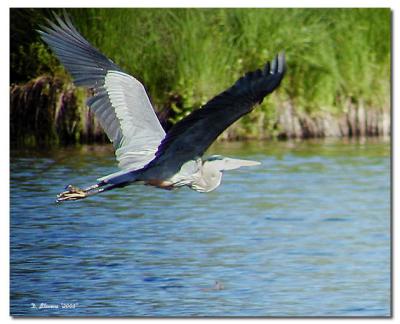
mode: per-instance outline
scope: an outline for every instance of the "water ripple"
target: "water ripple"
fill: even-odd
[[[25,316],[384,316],[390,315],[390,165],[388,143],[375,143],[311,142],[289,142],[232,144],[228,143],[213,146],[210,152],[262,161],[261,166],[225,173],[221,188],[207,194],[201,194],[185,189],[170,192],[144,186],[131,186],[72,204],[54,204],[54,197],[67,183],[89,185],[99,176],[116,171],[111,150],[93,146],[88,149],[67,148],[63,150],[44,152],[13,151],[11,155],[11,294],[11,314]],[[56,308],[35,309],[32,304],[46,303],[61,306]],[[212,289],[218,281],[224,289]],[[67,304],[74,308],[61,308],[62,304]]]

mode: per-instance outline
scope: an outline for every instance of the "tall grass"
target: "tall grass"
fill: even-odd
[[[70,10],[83,34],[127,70],[143,80],[157,102],[162,103],[169,92],[177,92],[185,97],[185,106],[193,106],[203,103],[211,96],[227,87],[245,71],[259,67],[278,52],[284,50],[287,56],[289,73],[279,97],[289,97],[299,103],[299,108],[311,111],[324,107],[328,109],[341,109],[341,98],[351,97],[355,100],[363,100],[372,105],[381,105],[383,99],[387,98],[389,87],[390,63],[390,10],[386,9],[88,9]]]
[[[280,51],[286,51],[288,71],[281,88],[268,99],[254,113],[235,125],[236,134],[272,132],[276,107],[287,101],[297,110],[312,115],[325,110],[336,115],[347,110],[347,103],[361,104],[368,109],[387,109],[390,104],[390,41],[391,13],[389,9],[109,9],[98,8],[94,9],[67,9],[80,31],[88,40],[124,69],[142,81],[157,109],[171,108],[175,111],[174,122],[187,114],[230,85],[246,71],[260,67]],[[171,98],[179,98],[179,106]]]

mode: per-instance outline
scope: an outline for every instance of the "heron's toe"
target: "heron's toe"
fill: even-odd
[[[87,196],[87,193],[83,190],[77,187],[70,185],[69,185],[65,188],[68,189],[68,190],[61,193],[57,195],[57,199],[56,202],[59,202],[69,200],[76,200],[84,198]]]

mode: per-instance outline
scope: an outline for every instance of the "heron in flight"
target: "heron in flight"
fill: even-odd
[[[42,25],[39,33],[71,75],[76,86],[82,86],[92,90],[92,96],[87,100],[87,104],[98,120],[114,147],[117,161],[121,170],[98,179],[97,183],[84,189],[69,185],[66,190],[57,196],[57,202],[82,199],[95,194],[136,183],[142,183],[165,189],[171,189],[186,186],[199,192],[209,192],[217,188],[221,182],[223,171],[236,169],[240,167],[258,165],[260,162],[217,156],[203,157],[204,153],[223,131],[242,116],[252,111],[256,104],[260,104],[264,98],[278,87],[285,73],[285,58],[283,53],[278,54],[271,63],[267,62],[263,68],[247,73],[226,90],[216,96],[204,105],[178,122],[166,133],[159,122],[143,85],[136,79],[122,70],[119,66],[109,59],[82,37],[73,25],[68,15],[64,14],[63,18],[55,15],[56,24],[48,19],[48,27]]]

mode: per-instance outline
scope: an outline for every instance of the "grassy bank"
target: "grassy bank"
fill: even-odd
[[[230,85],[245,72],[261,66],[278,52],[284,50],[288,60],[288,72],[280,89],[251,114],[235,124],[224,134],[224,138],[257,137],[293,137],[375,135],[387,133],[390,101],[390,10],[386,9],[69,9],[69,13],[80,31],[88,40],[128,72],[134,75],[144,83],[157,110],[165,118],[165,124],[169,126]],[[12,8],[11,23],[12,38],[11,69],[11,82],[21,84],[42,74],[62,81],[63,86],[72,89],[67,75],[35,34],[21,42],[17,30],[22,28],[15,18],[28,12]],[[23,130],[19,129],[16,120],[26,113],[22,104],[15,108],[11,99],[13,115],[11,131],[23,137]],[[33,10],[25,24],[43,23],[43,16],[49,16],[50,10]],[[75,124],[85,125],[87,112],[82,108],[76,108]],[[75,141],[84,141],[91,136],[85,136],[85,126],[74,135]],[[48,136],[60,142],[59,133],[56,127]],[[76,95],[78,107],[84,105],[84,94]],[[348,130],[336,131],[344,117]],[[42,111],[48,111],[49,107],[42,107]],[[358,126],[351,130],[352,123]]]

